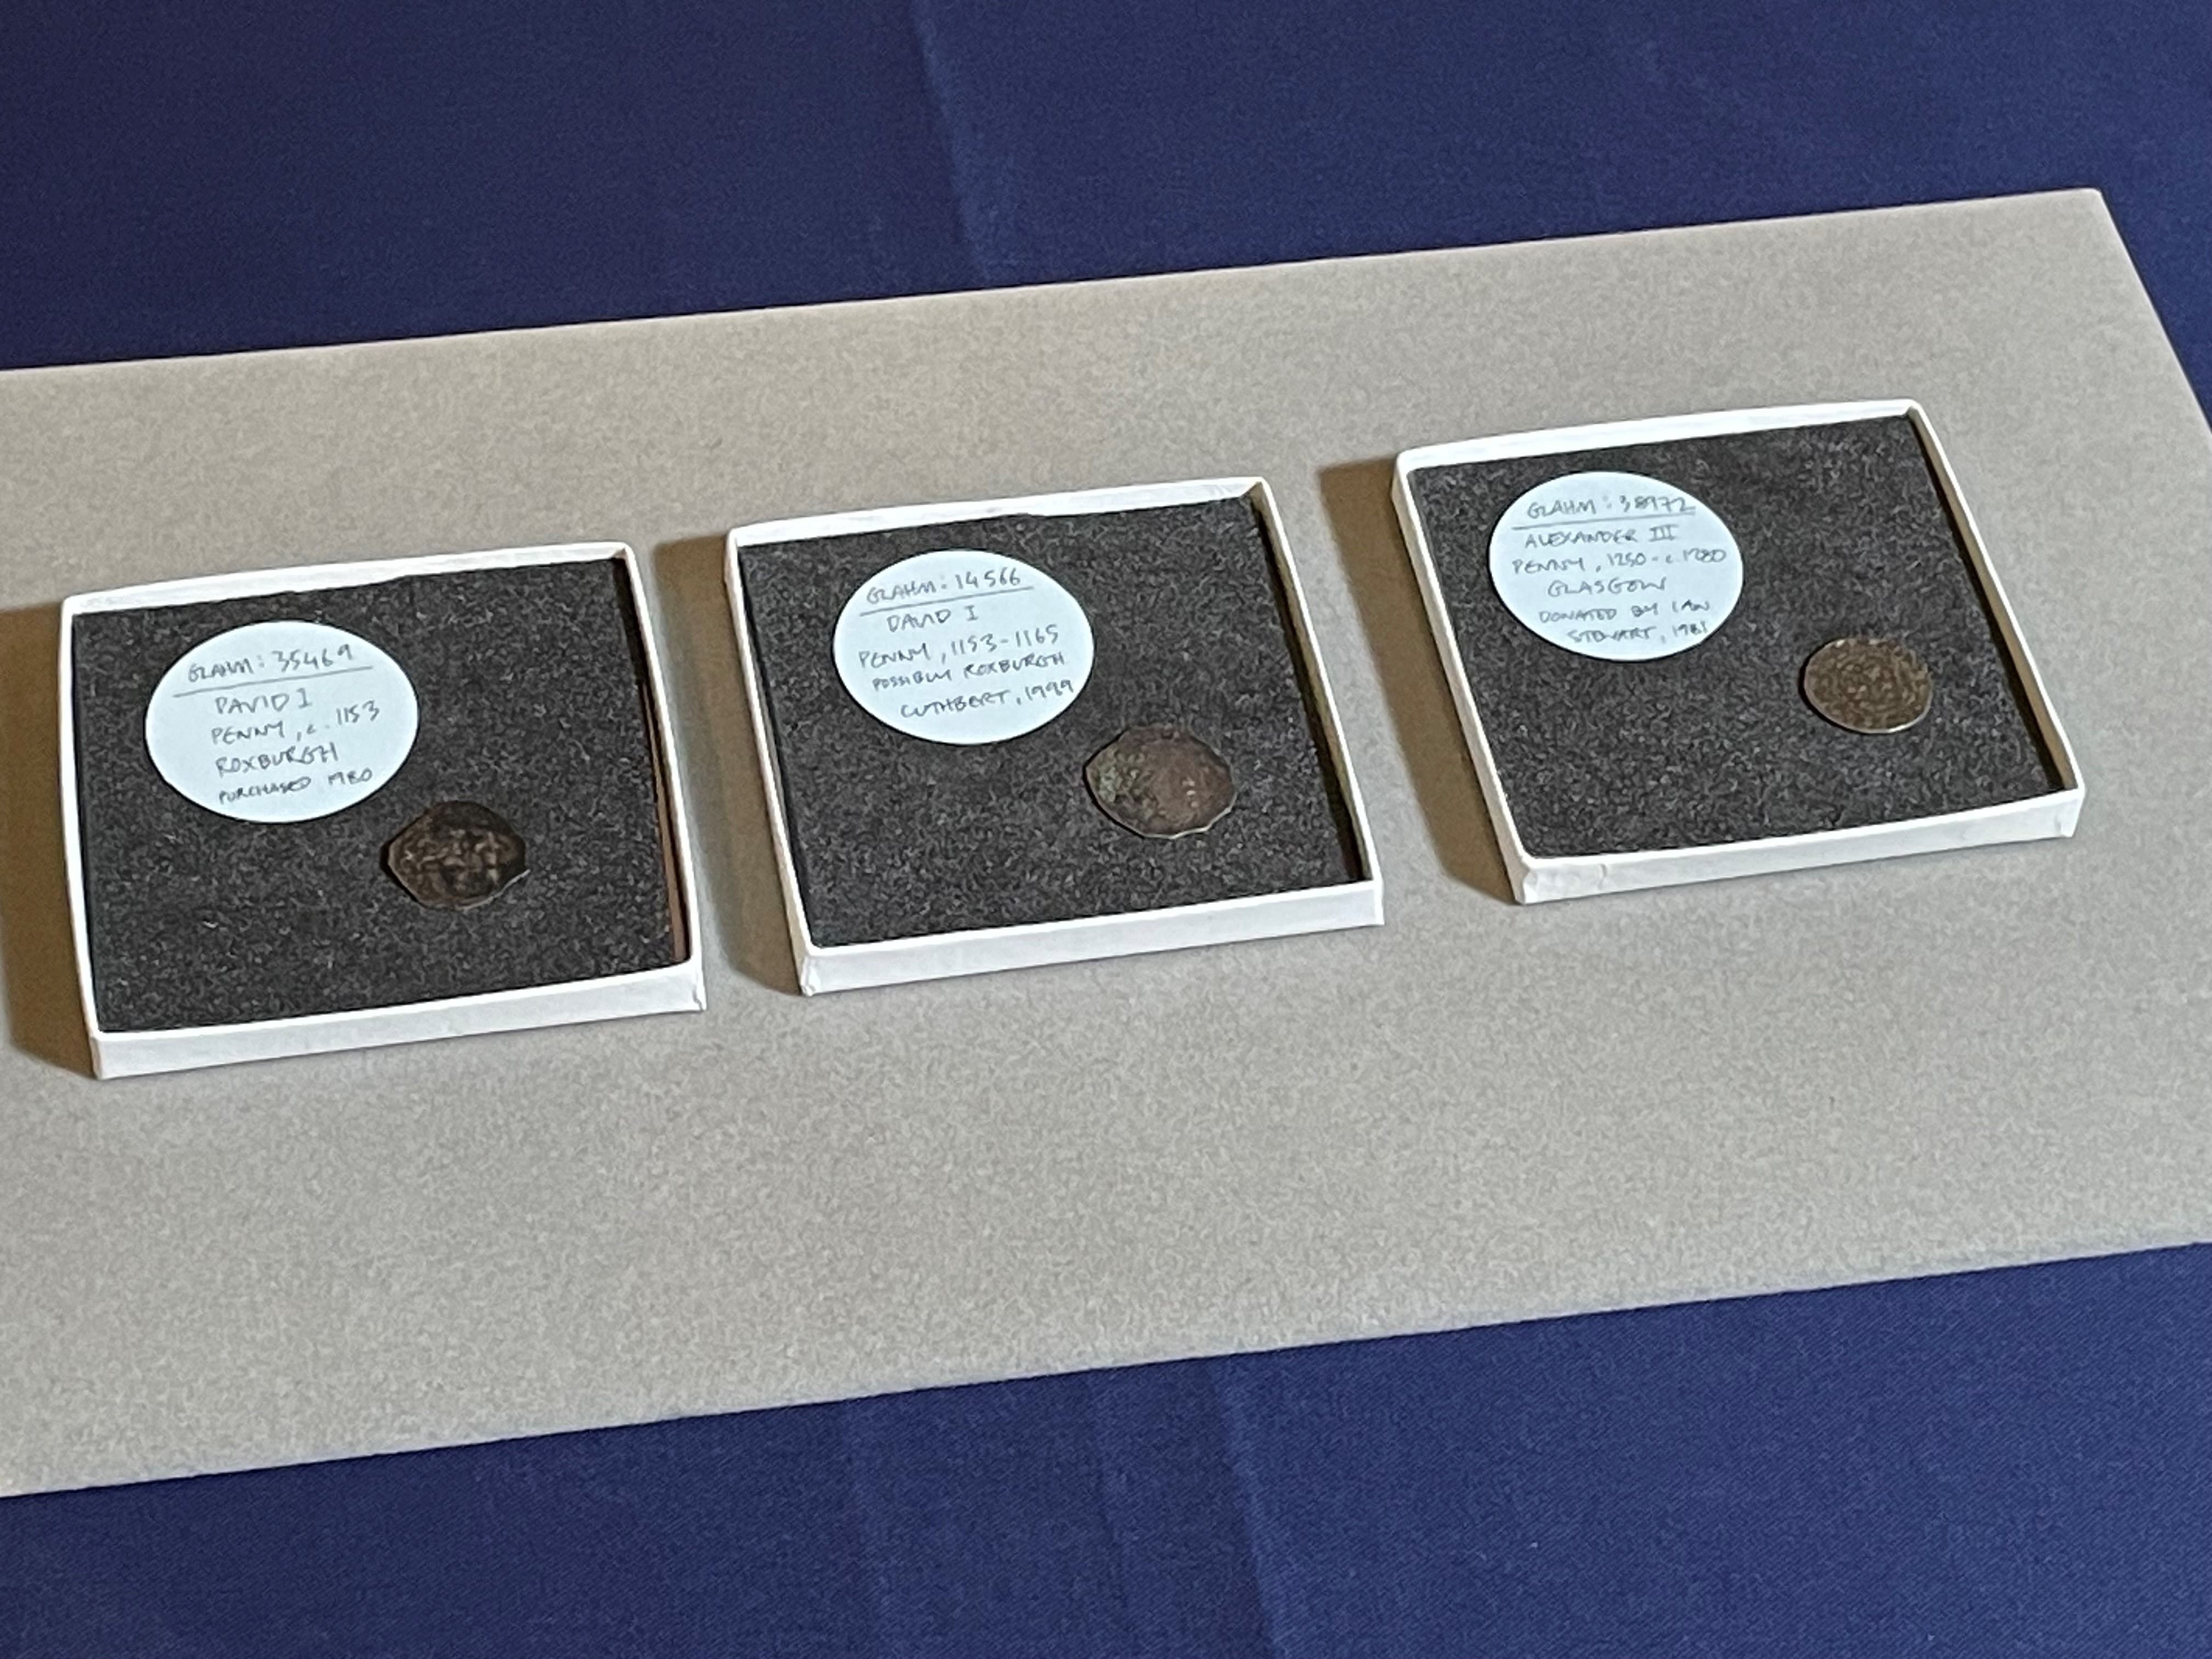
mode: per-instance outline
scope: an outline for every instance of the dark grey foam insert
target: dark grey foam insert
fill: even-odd
[[[648,729],[638,621],[619,565],[596,561],[406,577],[368,586],[80,616],[73,636],[78,777],[92,975],[101,1023],[110,1031],[150,1030],[362,1009],[644,970],[678,960],[664,849],[660,793]],[[418,736],[406,761],[375,794],[337,814],[295,824],[250,824],[200,808],[168,787],[149,757],[143,726],[149,697],[171,663],[199,641],[244,623],[280,617],[324,623],[355,633],[386,650],[410,676],[420,702]],[[430,803],[473,799],[503,815],[526,839],[529,872],[489,905],[459,914],[423,908],[388,876],[380,858],[386,842]]]
[[[1903,416],[1421,469],[1410,481],[1475,703],[1522,843],[1534,856],[1573,856],[1722,843],[1907,819],[2031,798],[2060,787],[2057,764],[2041,738],[1913,424]],[[1730,527],[1742,552],[1745,580],[1735,611],[1707,641],[1673,657],[1629,664],[1595,660],[1546,642],[1512,617],[1490,581],[1488,549],[1494,526],[1520,495],[1549,478],[1591,469],[1650,475],[1700,498]],[[1826,641],[1852,634],[1905,641],[1930,668],[1936,690],[1929,715],[1902,734],[1859,736],[1827,723],[1803,701],[1799,678],[1805,659]]]
[[[826,946],[1127,912],[1340,884],[1364,878],[1348,814],[1321,734],[1265,529],[1251,503],[1243,499],[1076,516],[1012,516],[753,547],[738,554],[750,627],[776,750],[799,880],[813,939]],[[873,720],[844,690],[831,655],[832,630],[850,593],[876,571],[913,554],[950,546],[972,546],[1018,557],[1055,578],[1085,607],[1097,648],[1089,684],[1066,711],[1038,730],[1000,744],[953,746],[906,736]],[[1085,788],[1084,763],[1127,726],[1177,720],[1205,738],[1229,762],[1239,787],[1234,810],[1207,833],[1165,842],[1139,837],[1107,819]]]

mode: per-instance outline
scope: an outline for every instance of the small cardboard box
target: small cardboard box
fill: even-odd
[[[1393,494],[1438,648],[1516,896],[1525,902],[2073,833],[2083,797],[2078,767],[1948,463],[1919,405],[1896,400],[1730,411],[1533,432],[1417,448],[1398,457]],[[1741,544],[1742,589],[1735,609],[1703,642],[1657,661],[1597,661],[1539,637],[1510,611],[1490,576],[1491,541],[1512,504],[1544,483],[1601,470],[1662,477],[1716,508]],[[1872,737],[1844,732],[1812,710],[1797,678],[1808,653],[1826,641],[1863,634],[1899,637],[1937,670],[1929,717],[1911,731]]]
[[[744,526],[727,537],[727,580],[800,986],[811,993],[1381,922],[1382,896],[1368,825],[1273,500],[1264,481],[1246,477],[842,514]],[[1097,643],[1091,678],[1050,721],[1006,739],[965,746],[898,732],[863,708],[831,669],[833,632],[858,586],[902,559],[951,548],[1021,559],[1073,593]],[[1239,777],[1237,802],[1216,827],[1178,842],[1147,841],[1110,822],[1085,791],[1085,761],[1129,726],[1164,717],[1202,726]]]
[[[61,809],[79,981],[95,1074],[110,1077],[703,1006],[702,957],[684,794],[666,722],[662,674],[631,549],[593,543],[270,570],[175,580],[75,596],[63,605],[59,655]],[[305,622],[358,631],[402,666],[420,703],[408,750],[366,798],[301,823],[247,823],[186,799],[149,752],[146,720],[161,675],[198,644],[257,621]],[[434,799],[489,798],[514,817],[528,853],[526,874],[482,908],[436,914],[408,896],[384,863],[392,836]],[[620,914],[629,919],[596,941],[583,932]]]

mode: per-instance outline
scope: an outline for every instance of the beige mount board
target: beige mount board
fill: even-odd
[[[0,376],[0,946],[8,1040],[0,1058],[0,1490],[17,1492],[405,1448],[953,1382],[2117,1250],[2211,1237],[2212,613],[2212,441],[2099,198],[2078,193],[1557,243],[805,309]],[[640,548],[657,606],[708,901],[708,1012],[96,1084],[82,1074],[55,800],[54,627],[64,593],[210,571],[591,538]],[[844,508],[1251,473],[1277,490],[1393,896],[1389,926],[803,1000],[796,994],[719,567],[727,526]],[[1936,421],[2094,789],[2075,838],[1521,909],[1505,888],[1389,502],[1391,456],[1451,438],[1704,410],[1905,396]]]

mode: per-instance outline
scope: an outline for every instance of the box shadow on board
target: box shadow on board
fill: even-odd
[[[89,1044],[78,999],[60,816],[58,680],[60,608],[53,605],[0,612],[0,984],[4,984],[8,1035],[15,1047],[39,1059],[88,1076],[91,1071]]]
[[[1392,502],[1394,459],[1385,458],[1324,466],[1317,475],[1321,495],[1420,811],[1440,862],[1453,878],[1503,902],[1512,902],[1510,885],[1461,727]]]
[[[672,731],[693,798],[691,820],[699,845],[701,873],[726,959],[735,970],[771,989],[796,996],[799,990],[773,850],[765,789],[753,744],[750,720],[723,585],[724,534],[665,541],[653,550],[663,637],[670,667]],[[673,707],[688,708],[685,717],[673,717]]]

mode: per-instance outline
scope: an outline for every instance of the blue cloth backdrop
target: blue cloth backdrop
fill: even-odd
[[[2205,1655],[2212,1652],[2212,1249],[2199,1249],[1031,1382],[0,1503],[0,1656],[1353,1655]],[[2212,384],[2212,7],[2148,0],[1404,1],[1364,8],[1309,0],[629,1],[241,0],[219,8],[120,0],[18,0],[0,12],[0,367],[281,346],[1529,238],[2086,184],[2103,187],[2201,396]]]

